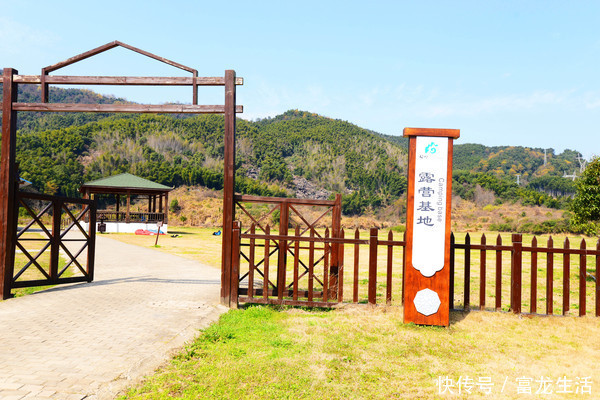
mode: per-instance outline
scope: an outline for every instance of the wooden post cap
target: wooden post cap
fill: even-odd
[[[424,136],[447,137],[455,139],[460,137],[460,129],[446,129],[424,128],[407,128],[409,127],[403,129],[403,136]]]

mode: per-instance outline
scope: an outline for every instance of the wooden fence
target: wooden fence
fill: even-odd
[[[331,307],[341,303],[401,305],[403,299],[404,239],[395,239],[392,231],[382,235],[375,227],[366,234],[356,230],[347,238],[342,228],[337,238],[332,238],[328,229],[318,232],[312,227],[303,234],[297,226],[293,235],[271,234],[269,225],[257,233],[254,223],[246,233],[242,233],[240,223],[234,225],[233,245],[234,249],[233,274],[239,277],[238,284],[232,287],[232,297],[236,302],[321,307]],[[473,243],[468,233],[460,244],[453,233],[451,237],[450,308],[457,310],[468,310],[472,308],[495,310],[510,310],[516,313],[526,312],[551,315],[556,313],[586,315],[594,305],[596,317],[600,315],[600,241],[591,249],[583,239],[577,248],[573,248],[567,238],[560,248],[555,246],[552,237],[548,239],[545,247],[539,246],[537,236],[524,245],[521,234],[514,234],[509,238],[495,237],[495,244],[488,244],[486,235],[482,235],[479,243]],[[337,258],[338,267],[332,270],[331,258]],[[288,257],[281,257],[279,252],[284,252]],[[479,299],[474,304],[471,295]]]

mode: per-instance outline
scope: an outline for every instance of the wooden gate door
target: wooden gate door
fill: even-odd
[[[96,208],[95,202],[91,200],[68,198],[29,193],[17,192],[15,197],[18,203],[19,224],[15,227],[14,247],[10,250],[13,254],[14,264],[9,272],[9,289],[79,282],[89,282],[93,281],[94,269]]]
[[[329,237],[338,238],[340,234],[341,218],[341,197],[338,193],[335,200],[316,200],[246,196],[236,196],[236,205],[241,212],[239,217],[246,228],[240,236],[244,241],[239,243],[239,260],[235,260],[233,268],[238,270],[232,273],[235,278],[230,289],[232,294],[232,304],[237,304],[238,300],[243,302],[247,301],[280,304],[288,304],[292,300],[293,288],[309,274],[314,282],[321,287],[320,296],[334,300],[338,294],[338,276],[340,272],[339,243],[324,245],[322,257],[307,265],[295,256],[299,249],[293,238],[312,235],[318,238]],[[262,256],[258,256],[256,246],[263,247],[265,251]],[[311,272],[318,264],[322,273],[315,275]],[[317,230],[317,226],[326,226],[324,233]],[[300,265],[288,266],[290,260],[294,260]],[[240,269],[238,261],[243,261],[244,267]],[[256,245],[263,238],[264,245]]]

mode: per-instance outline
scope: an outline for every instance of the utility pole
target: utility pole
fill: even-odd
[[[574,170],[573,174],[569,175],[568,175],[565,170],[563,177],[564,178],[571,178],[574,182],[577,177],[578,177],[575,170]]]
[[[587,165],[587,161],[582,157],[581,153],[579,153],[576,159],[579,161],[580,167],[580,173],[583,173]]]

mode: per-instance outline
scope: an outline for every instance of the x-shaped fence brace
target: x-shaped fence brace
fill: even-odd
[[[13,282],[16,282],[27,269],[33,264],[42,274],[47,280],[51,280],[51,277],[37,261],[40,256],[51,246],[54,236],[46,227],[41,220],[42,216],[52,209],[54,204],[51,202],[44,207],[37,215],[21,197],[19,197],[19,203],[33,219],[21,230],[18,232],[17,237],[16,245],[29,260],[27,264],[21,268],[19,272],[13,276]],[[61,271],[58,272],[57,278],[61,277],[68,268],[74,263],[84,276],[88,275],[87,271],[80,264],[77,259],[88,246],[90,238],[79,223],[86,214],[90,212],[90,206],[86,205],[76,218],[63,201],[61,206],[61,210],[66,212],[72,221],[58,236],[58,243],[60,247],[68,256],[70,260]],[[35,256],[31,255],[19,241],[35,240],[36,241],[44,239],[28,239],[20,237],[28,230],[36,223],[46,235],[48,240],[46,244],[42,247]],[[85,241],[84,245],[73,255],[63,243],[66,239],[63,237],[76,225],[85,238],[77,241]],[[53,219],[61,216],[53,215]]]
[[[13,277],[13,281],[16,281],[33,263],[37,268],[49,281],[51,279],[49,274],[40,266],[37,260],[51,245],[52,234],[47,230],[43,222],[40,220],[42,216],[50,210],[54,206],[51,202],[37,214],[30,208],[22,198],[19,198],[20,205],[23,206],[28,213],[33,218],[17,235],[16,245],[30,261]],[[21,237],[34,223],[37,223],[47,236],[48,241],[37,254],[34,258],[22,245],[18,240],[29,240]],[[29,239],[33,241],[38,239]]]
[[[59,277],[68,269],[71,264],[75,263],[78,268],[83,274],[84,276],[88,275],[86,271],[77,260],[79,256],[88,246],[90,238],[89,236],[81,226],[79,222],[80,222],[84,215],[90,211],[90,206],[88,205],[83,209],[77,217],[75,217],[63,202],[62,209],[68,214],[72,221],[70,225],[60,234],[60,238],[59,243],[64,252],[69,256],[70,260],[65,266],[63,270],[58,274]],[[85,239],[85,243],[83,245],[78,251],[74,257],[64,244],[63,241],[65,241],[64,237],[75,225],[79,228],[80,232],[84,235]]]
[[[324,238],[313,227],[334,209],[329,207],[317,218],[311,223],[291,204],[286,204],[307,227],[300,233],[299,230],[299,225],[296,225],[296,236],[302,236],[308,231],[322,239]],[[274,205],[268,212],[257,218],[250,214],[240,202],[235,203],[252,221],[251,227],[244,232],[245,235],[250,232],[254,233],[256,225],[264,232],[267,237],[270,233],[270,225],[264,226],[260,224],[264,219],[268,218],[275,210],[280,209],[281,205]],[[286,251],[292,255],[304,269],[303,273],[292,281],[287,287],[287,289],[293,287],[296,282],[301,279],[309,273],[309,267],[301,260],[297,257],[292,247],[286,241]],[[260,261],[253,266],[254,270],[258,272],[267,282],[274,290],[277,286],[269,280],[259,268],[266,261],[264,256]],[[319,265],[331,253],[331,248],[326,242],[324,245],[324,253],[313,265],[313,267]],[[274,243],[274,250],[268,253],[268,258],[279,251],[279,243],[274,239],[268,239]],[[325,274],[322,282],[317,276],[312,276],[325,290],[327,274]],[[246,254],[240,251],[240,255],[252,266],[253,262]],[[244,280],[250,273],[250,271],[240,277],[239,281]],[[329,237],[329,229],[327,228],[325,232],[325,238]],[[243,246],[250,246],[246,244]]]

